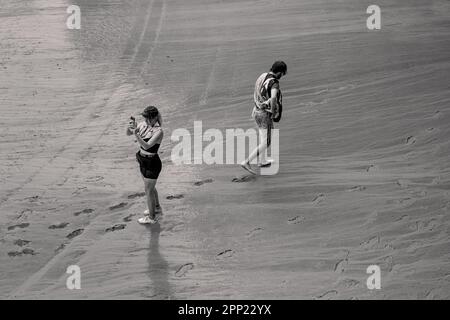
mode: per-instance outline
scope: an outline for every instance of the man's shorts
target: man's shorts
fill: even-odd
[[[273,121],[269,112],[259,110],[255,110],[254,113],[254,118],[258,128],[263,129],[272,129],[274,128]]]
[[[257,125],[259,129],[266,129],[267,131],[267,146],[270,146],[271,140],[271,130],[274,128],[273,121],[269,112],[263,111],[255,108],[253,112],[253,116]]]

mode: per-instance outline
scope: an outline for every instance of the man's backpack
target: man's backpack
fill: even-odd
[[[267,74],[264,80],[261,84],[259,88],[259,96],[263,98],[264,101],[270,100],[271,96],[271,92],[272,86],[276,83],[278,83],[278,79],[275,78],[272,74],[268,73]],[[277,99],[278,105],[278,110],[275,110],[275,113],[273,113],[277,116],[273,118],[274,123],[275,122],[279,122],[281,118],[282,110],[282,95],[281,90],[278,90],[278,95]],[[259,108],[258,104],[257,107]]]

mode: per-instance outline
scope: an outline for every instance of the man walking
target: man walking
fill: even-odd
[[[282,61],[276,61],[271,67],[270,72],[261,74],[256,81],[254,93],[254,107],[252,113],[252,118],[254,118],[259,129],[260,141],[259,145],[257,147],[241,165],[244,169],[253,174],[257,173],[251,168],[250,164],[255,158],[259,156],[258,167],[266,167],[271,165],[271,162],[265,160],[265,155],[267,147],[270,146],[271,140],[271,131],[274,127],[272,122],[279,122],[281,118],[282,108],[282,96],[279,83],[280,78],[287,74],[287,65]]]

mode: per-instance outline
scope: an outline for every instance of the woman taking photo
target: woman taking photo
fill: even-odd
[[[146,119],[137,125],[133,117],[127,132],[127,136],[134,135],[140,146],[139,150],[136,154],[136,158],[139,164],[141,173],[144,183],[148,210],[144,211],[145,216],[137,221],[142,224],[153,224],[157,223],[157,214],[162,214],[162,210],[159,201],[156,185],[157,180],[162,168],[162,164],[158,154],[158,150],[163,137],[163,132],[161,128],[162,122],[162,118],[157,108],[153,106],[148,106],[141,115]]]

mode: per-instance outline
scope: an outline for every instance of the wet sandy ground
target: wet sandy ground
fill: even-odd
[[[382,9],[382,30],[370,33],[365,27],[367,1],[220,1],[192,0],[77,1],[82,11],[82,30],[65,29],[67,1],[1,1],[0,11],[0,155],[1,162],[0,224],[0,298],[127,299],[246,298],[305,299],[437,299],[450,297],[449,217],[450,212],[449,135],[450,6],[447,1],[378,3]],[[196,165],[175,166],[170,160],[172,130],[182,127],[192,130],[194,120],[203,120],[203,128],[251,128],[251,99],[255,79],[277,58],[288,62],[288,75],[283,81],[285,110],[280,127],[280,172],[277,176],[249,178],[235,165],[214,166]],[[164,166],[158,185],[165,216],[159,225],[144,228],[135,222],[144,209],[142,184],[134,157],[137,145],[123,133],[129,117],[151,102],[163,112],[166,137],[161,149]],[[75,264],[81,266],[82,290],[71,291],[66,288],[66,267]],[[366,267],[375,264],[381,267],[382,290],[369,291],[366,286]]]

